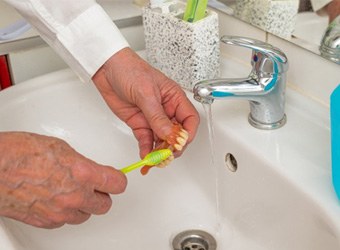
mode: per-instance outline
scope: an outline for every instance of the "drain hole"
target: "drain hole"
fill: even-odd
[[[216,240],[208,233],[204,231],[200,230],[189,230],[179,233],[173,240],[173,246],[174,250],[216,250],[217,244],[216,245]]]
[[[227,153],[225,156],[225,164],[228,168],[230,171],[235,172],[237,171],[238,166],[236,158],[230,153]]]
[[[198,237],[198,238],[191,236],[191,237],[186,239],[181,245],[182,245],[182,248],[180,249],[187,250],[208,250],[209,248],[208,244],[204,238]]]

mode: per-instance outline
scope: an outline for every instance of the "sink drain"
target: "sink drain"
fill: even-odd
[[[190,230],[182,232],[175,236],[172,243],[173,247],[174,250],[216,250],[217,246],[216,240],[213,237],[213,236],[206,232],[201,230]]]

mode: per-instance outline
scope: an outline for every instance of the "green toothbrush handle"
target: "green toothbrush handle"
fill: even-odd
[[[129,172],[145,165],[146,165],[145,162],[147,162],[143,160],[138,162],[123,168],[119,171],[123,172],[125,174]]]
[[[183,19],[184,20],[188,22],[194,22],[202,19],[205,17],[205,13],[207,6],[207,4],[208,0],[188,0],[187,2],[187,6],[184,14]]]

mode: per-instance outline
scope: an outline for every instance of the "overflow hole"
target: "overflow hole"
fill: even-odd
[[[236,172],[238,167],[237,161],[235,157],[231,153],[227,153],[225,156],[225,164],[228,169],[233,172]]]

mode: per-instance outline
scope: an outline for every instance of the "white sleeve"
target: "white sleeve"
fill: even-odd
[[[4,0],[18,10],[25,19],[37,30],[40,35],[65,61],[84,81],[88,81],[105,62],[115,53],[124,48],[129,46],[127,42],[106,12],[93,0]]]

